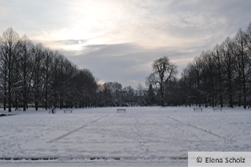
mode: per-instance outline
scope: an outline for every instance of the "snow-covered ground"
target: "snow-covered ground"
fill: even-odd
[[[250,109],[245,110],[240,108],[224,108],[223,111],[215,111],[211,108],[203,108],[203,111],[195,111],[189,107],[128,107],[125,114],[124,112],[117,113],[117,108],[103,108],[73,109],[73,113],[66,113],[58,109],[56,114],[48,114],[48,111],[43,110],[35,111],[31,109],[26,112],[18,111],[14,116],[4,116],[0,117],[0,166],[84,166],[122,166],[187,166],[187,159],[188,151],[251,151],[251,113]],[[0,113],[5,112],[0,109]]]

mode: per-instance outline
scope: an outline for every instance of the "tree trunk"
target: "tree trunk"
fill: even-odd
[[[160,98],[161,102],[161,106],[164,106],[164,100],[163,89],[163,85],[161,80],[160,89],[160,93],[161,97],[160,95],[161,100]]]

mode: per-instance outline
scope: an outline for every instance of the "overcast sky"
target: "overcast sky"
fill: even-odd
[[[183,68],[204,50],[212,49],[217,43],[221,43],[227,36],[234,37],[240,27],[245,31],[251,20],[251,0],[21,0],[0,0],[0,33],[3,33],[10,26],[21,35],[25,34],[33,41],[40,42],[45,46],[54,50],[58,50],[65,55],[68,59],[81,68],[88,68],[101,82],[116,81],[121,83],[123,87],[131,85],[136,88],[139,83],[145,84],[145,79],[152,71],[152,62],[160,57],[167,56],[174,63],[178,66],[179,76]]]

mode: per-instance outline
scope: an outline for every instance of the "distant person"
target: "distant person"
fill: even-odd
[[[52,113],[54,114],[55,107],[53,105],[52,108]]]

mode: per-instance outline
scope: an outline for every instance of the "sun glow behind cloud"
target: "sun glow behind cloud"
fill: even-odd
[[[64,23],[64,27],[51,30],[44,30],[37,36],[32,37],[38,41],[50,41],[79,39],[83,39],[87,41],[85,44],[79,45],[67,46],[66,48],[62,44],[61,49],[72,49],[79,50],[85,45],[99,44],[122,43],[130,41],[130,40],[124,38],[120,31],[123,26],[125,19],[126,14],[125,7],[121,4],[116,1],[74,1],[71,3],[67,4],[70,9]],[[60,48],[60,45],[50,46],[51,47]]]
[[[85,50],[85,46],[91,45],[108,44],[130,43],[134,43],[143,47],[149,48],[168,47],[180,47],[195,43],[206,36],[210,37],[205,31],[203,36],[195,32],[187,34],[183,34],[185,29],[198,29],[199,30],[213,27],[216,25],[221,25],[226,23],[225,19],[216,15],[214,16],[197,12],[185,11],[172,11],[171,4],[172,6],[173,1],[157,2],[153,0],[144,1],[136,0],[119,0],[109,0],[105,1],[101,0],[90,1],[86,0],[82,0],[62,1],[54,0],[50,9],[54,7],[63,14],[59,15],[52,13],[52,17],[58,17],[59,22],[55,28],[46,28],[31,38],[37,41],[47,41],[43,43],[52,49],[80,51]],[[78,40],[81,39],[86,41],[80,44],[64,45],[63,43],[59,44],[53,44],[53,41],[64,40]],[[157,5],[158,9],[161,2],[163,5],[164,9],[160,10],[153,10]]]
[[[64,27],[51,30],[44,31],[38,36],[33,37],[37,40],[46,41],[81,39],[88,41],[83,44],[69,46],[59,45],[52,45],[50,42],[50,46],[54,49],[73,50],[79,50],[83,49],[85,45],[102,44],[133,43],[136,43],[140,45],[154,48],[157,47],[170,46],[168,47],[184,45],[192,43],[196,40],[186,39],[180,40],[179,36],[174,37],[172,33],[169,33],[168,26],[174,26],[182,28],[186,26],[201,25],[200,21],[203,20],[202,15],[194,18],[194,14],[186,14],[186,16],[182,15],[182,13],[178,14],[170,14],[167,18],[162,16],[162,14],[156,14],[150,13],[147,7],[155,3],[152,0],[145,4],[139,3],[141,1],[119,1],[112,0],[108,1],[73,1],[73,3],[67,3],[68,8],[72,9],[68,13],[65,22]]]

